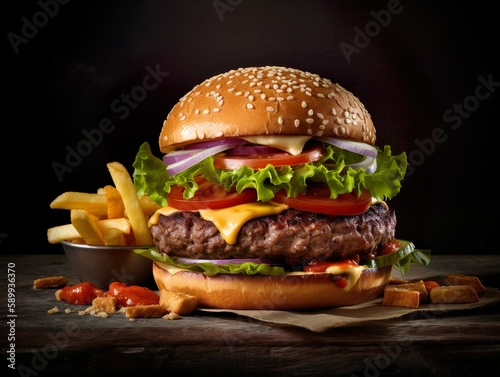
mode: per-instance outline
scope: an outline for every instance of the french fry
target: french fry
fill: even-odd
[[[157,210],[161,208],[161,206],[149,197],[145,195],[141,195],[139,198],[140,203],[142,210],[144,214],[145,215],[149,217],[153,215]]]
[[[74,224],[67,224],[49,228],[47,231],[47,238],[49,243],[54,244],[59,243],[62,241],[68,241],[72,240],[76,238],[81,238],[81,236],[73,225]]]
[[[107,208],[106,195],[76,192],[68,191],[60,195],[50,203],[50,208],[55,209],[64,209],[71,210],[75,209],[84,210],[98,217],[107,217]]]
[[[125,208],[120,194],[118,190],[114,187],[110,185],[104,187],[106,199],[107,207],[107,218],[110,219],[122,218],[124,215]]]
[[[129,234],[131,231],[131,226],[130,221],[126,218],[120,218],[116,219],[103,219],[99,221],[98,225],[101,230],[103,233],[109,229],[117,229],[124,234]]]
[[[149,245],[153,243],[151,234],[147,224],[146,218],[142,210],[131,176],[123,165],[117,162],[112,162],[107,164],[107,166],[112,177],[114,183],[122,198],[127,215],[130,221],[137,245]]]
[[[85,241],[87,244],[94,245],[104,245],[104,238],[101,230],[98,225],[99,219],[95,216],[88,212],[84,210],[77,209],[73,209],[71,212],[71,222],[80,235]]]
[[[106,230],[103,232],[104,244],[107,246],[125,246],[126,244],[126,240],[124,234],[118,229],[114,228],[110,228]]]

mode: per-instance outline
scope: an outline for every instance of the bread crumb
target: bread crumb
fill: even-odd
[[[60,312],[60,310],[57,306],[53,308],[48,310],[48,312],[47,310],[48,314],[55,314]]]
[[[116,312],[116,297],[96,297],[92,302],[92,308],[97,311],[100,312],[104,312],[108,314],[112,314]]]
[[[165,308],[160,305],[149,305],[145,306],[133,306],[125,308],[125,315],[129,318],[159,318],[163,316],[166,312]]]
[[[383,298],[383,305],[390,306],[395,306],[413,308],[419,308],[420,302],[420,292],[416,290],[408,290],[395,288],[398,286],[390,286],[385,288]]]
[[[429,300],[429,294],[427,290],[423,281],[423,280],[413,282],[397,284],[386,287],[387,288],[401,290],[408,290],[415,291],[419,292],[420,296],[419,295],[420,302],[428,302]]]
[[[451,285],[449,286],[443,286],[437,287],[432,289],[430,293],[430,299],[432,303],[471,303],[479,301],[478,292],[470,285]]]
[[[64,301],[64,299],[62,295],[62,290],[60,289],[55,292],[55,296],[57,301]]]
[[[43,278],[35,279],[33,284],[33,288],[37,289],[48,288],[61,288],[67,285],[68,284],[68,280],[66,277],[62,276],[50,276],[52,277],[47,277]]]
[[[460,274],[449,274],[444,277],[444,281],[445,285],[449,286],[458,285],[469,285],[473,287],[477,293],[482,293],[486,291],[485,287],[477,276],[466,275]]]
[[[170,312],[162,317],[163,319],[168,320],[176,320],[181,318],[181,317],[178,313],[172,312]]]
[[[171,290],[160,290],[160,299],[159,304],[164,307],[167,311],[176,313],[180,315],[187,315],[191,313],[196,309],[197,305],[197,299],[195,296],[187,294],[183,292]]]

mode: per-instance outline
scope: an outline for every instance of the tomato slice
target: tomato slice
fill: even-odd
[[[236,155],[231,152],[226,153],[222,152],[214,157],[214,166],[219,169],[235,170],[243,166],[247,166],[253,169],[265,168],[269,163],[277,167],[288,165],[288,166],[299,165],[318,160],[323,156],[324,151],[322,145],[313,145],[298,155],[293,155],[286,152],[259,154],[253,154]]]
[[[279,191],[274,196],[273,201],[287,205],[291,208],[304,211],[332,215],[354,215],[363,213],[370,207],[372,198],[368,190],[363,190],[359,198],[354,192],[339,195],[336,199],[329,198],[329,190],[325,184],[317,184],[312,186],[308,186],[306,194],[299,195],[294,198],[287,196],[284,190]]]
[[[199,188],[191,199],[185,199],[183,196],[184,188],[179,186],[172,186],[170,191],[167,196],[168,205],[176,209],[183,210],[219,209],[246,203],[257,201],[257,195],[255,189],[244,189],[241,193],[235,192],[227,192],[222,184],[218,184],[202,179],[198,181]]]

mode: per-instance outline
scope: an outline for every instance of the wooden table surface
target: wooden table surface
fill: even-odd
[[[66,275],[72,284],[78,282],[64,255],[0,255],[3,273],[0,283],[3,316],[2,337],[2,375],[25,376],[44,376],[113,375],[123,372],[140,373],[140,376],[273,376],[394,376],[435,375],[439,376],[500,375],[500,308],[498,304],[477,309],[424,316],[405,316],[395,319],[369,322],[354,326],[335,328],[322,332],[313,332],[303,328],[263,322],[229,313],[214,313],[198,312],[178,320],[144,319],[130,321],[123,315],[114,315],[104,319],[91,316],[80,316],[76,313],[49,315],[46,311],[56,306],[63,308],[71,306],[55,300],[54,289],[35,290],[32,286],[34,279],[45,276]],[[454,272],[480,276],[485,285],[496,288],[500,286],[500,256],[490,255],[469,256],[432,256],[431,266],[425,268],[414,266],[408,277],[424,277]],[[7,300],[9,280],[15,278],[15,299]],[[13,274],[6,275],[10,266]],[[9,314],[7,308],[16,309]]]

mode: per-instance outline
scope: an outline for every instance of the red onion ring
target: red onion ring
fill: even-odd
[[[191,258],[175,257],[174,260],[178,263],[190,264],[211,263],[217,265],[236,264],[240,264],[248,262],[260,264],[277,265],[282,264],[277,261],[278,260],[272,259],[246,258],[238,259],[213,259],[215,260],[207,259],[195,259]]]
[[[315,139],[338,147],[349,151],[355,153],[363,155],[369,157],[376,158],[378,154],[377,148],[371,145],[364,143],[356,141],[342,139],[330,137],[317,137]]]

